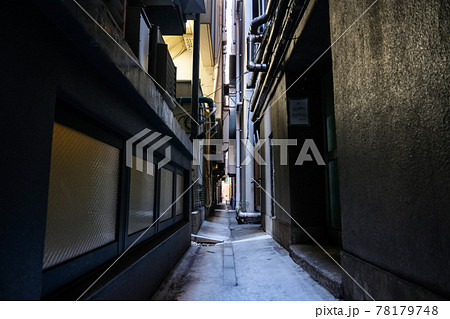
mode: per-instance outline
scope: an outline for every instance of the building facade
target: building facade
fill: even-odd
[[[0,50],[2,81],[0,88],[2,135],[5,144],[0,169],[3,182],[0,203],[0,300],[148,300],[189,246],[190,237],[225,194],[241,223],[260,220],[264,230],[293,254],[293,246],[303,249],[319,244],[331,253],[342,271],[335,294],[347,300],[436,300],[450,298],[449,260],[450,193],[449,56],[450,4],[443,0],[418,1],[366,0],[236,0],[228,1],[166,0],[33,0],[8,3],[0,13],[4,44]],[[204,154],[220,154],[207,161]]]
[[[267,163],[259,166],[255,161],[254,180],[245,180],[246,185],[257,181],[254,198],[261,211],[263,228],[288,250],[294,245],[314,245],[313,238],[321,245],[342,252],[334,259],[376,300],[409,299],[441,299],[450,297],[449,275],[446,269],[450,256],[448,247],[449,207],[449,96],[449,4],[438,0],[425,3],[401,1],[324,1],[284,0],[278,1],[244,1],[252,14],[250,28],[246,33],[249,43],[245,53],[248,72],[246,85],[253,90],[249,109],[255,138],[254,143]],[[342,285],[338,293],[346,299],[372,299],[347,275],[342,272]],[[289,140],[287,161],[283,160],[279,140]]]
[[[148,299],[190,245],[190,216],[192,201],[192,142],[172,112],[176,107],[176,70],[164,40],[164,35],[181,35],[186,33],[186,21],[206,8],[196,7],[196,1],[63,1],[40,1],[9,2],[2,11],[2,37],[6,44],[0,51],[2,75],[1,96],[2,132],[8,151],[3,152],[1,174],[5,184],[1,192],[1,225],[0,300],[76,299],[103,300],[108,299],[135,300]],[[156,134],[143,140],[144,135],[136,136],[145,129]],[[148,142],[159,135],[159,139],[154,145]],[[154,146],[153,154],[147,150]],[[166,165],[157,167],[163,160]]]

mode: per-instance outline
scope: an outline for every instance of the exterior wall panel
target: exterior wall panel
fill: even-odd
[[[450,149],[449,101],[450,83],[448,58],[450,50],[449,24],[450,6],[447,1],[432,0],[427,2],[415,1],[380,1],[373,6],[348,33],[337,42],[332,48],[339,173],[341,186],[342,228],[343,247],[345,251],[376,267],[442,295],[450,297],[450,279],[448,272],[450,253],[448,248],[450,219],[449,211],[450,203],[450,171],[449,167]],[[371,1],[334,1],[330,2],[331,32],[333,42],[370,5]],[[384,299],[383,290],[376,281],[366,278],[367,287],[376,299]],[[352,284],[346,281],[344,289],[354,298]],[[347,263],[352,263],[352,259],[347,258]],[[396,287],[395,280],[390,288]]]
[[[95,278],[96,272],[114,259],[125,246],[125,241],[120,236],[111,244],[76,258],[85,258],[82,263],[70,260],[60,266],[43,269],[53,126],[57,114],[76,128],[88,128],[97,136],[111,135],[123,155],[125,140],[147,127],[173,137],[169,144],[172,148],[173,163],[182,171],[190,170],[192,146],[153,83],[129,58],[127,54],[71,3],[66,8],[61,2],[51,1],[36,2],[10,3],[0,13],[2,24],[7,26],[4,39],[8,44],[7,50],[1,50],[2,74],[8,79],[0,87],[2,99],[2,132],[8,150],[2,158],[1,176],[10,181],[10,185],[2,190],[0,209],[2,216],[0,231],[2,238],[0,271],[0,300],[76,299]],[[169,271],[191,242],[189,236],[179,236],[166,246],[167,258],[160,258],[159,267]],[[120,156],[120,211],[117,215],[119,223],[127,210],[126,189],[125,158]],[[184,220],[167,229],[149,242],[154,245],[164,243],[172,233],[188,224],[187,215]],[[123,258],[125,270],[131,265],[139,265],[141,257],[149,252],[137,249],[127,258]],[[139,288],[132,296],[137,299],[148,298],[155,286],[150,285],[145,293]],[[120,273],[114,273],[105,279],[113,281]],[[69,107],[60,108],[58,100]],[[126,275],[131,280],[134,273],[130,272]],[[91,291],[83,297],[90,298]],[[156,282],[164,278],[152,278]],[[115,289],[122,289],[116,283]]]

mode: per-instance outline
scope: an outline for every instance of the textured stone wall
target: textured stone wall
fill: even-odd
[[[261,138],[267,139],[260,152],[267,164],[263,166],[263,188],[266,190],[262,192],[264,206],[263,211],[266,217],[262,216],[264,229],[269,233],[282,245],[287,248],[291,243],[290,237],[291,233],[290,227],[291,223],[291,219],[280,207],[280,206],[289,212],[291,208],[290,202],[289,181],[289,166],[285,165],[280,165],[280,146],[273,146],[273,164],[275,172],[274,185],[275,194],[270,195],[272,187],[271,183],[270,148],[270,138],[275,139],[284,139],[288,138],[287,120],[286,103],[287,103],[286,96],[281,96],[286,89],[286,80],[285,75],[281,75],[281,78],[269,103],[270,106],[264,114],[261,124]],[[272,206],[272,200],[271,196],[273,196],[278,204],[274,204],[275,214],[274,218],[271,216]]]
[[[450,231],[450,153],[450,69],[449,64],[450,40],[450,2],[443,0],[416,1],[396,0],[380,0],[332,47],[335,104],[342,213],[342,231],[344,251],[410,282],[445,296],[450,296],[450,278],[448,274]],[[373,1],[369,0],[330,0],[331,42],[335,41]],[[369,277],[359,276],[360,280],[375,297],[382,297],[382,291],[377,291],[377,284]]]

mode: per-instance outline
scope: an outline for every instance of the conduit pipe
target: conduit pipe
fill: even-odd
[[[215,116],[216,106],[215,107],[214,102],[211,98],[207,97],[201,96],[199,98],[199,103],[205,103],[209,106],[208,107],[204,108],[210,111],[210,115],[213,122],[217,121],[216,120]],[[177,97],[176,99],[178,103],[182,104],[185,103],[192,103],[192,98],[190,97]],[[199,123],[202,124],[204,123]]]
[[[287,48],[286,44],[288,43],[294,30],[295,32],[295,27],[301,17],[299,15],[301,9],[307,0],[285,0],[277,10],[278,13],[283,8],[284,15],[275,17],[274,27],[279,29],[283,26],[276,48],[272,51],[265,50],[262,61],[264,61],[271,55],[274,62],[268,69],[268,73],[265,74],[264,77],[260,77],[251,100],[251,111],[254,113],[252,119],[253,121],[260,116],[258,113],[262,107],[258,105],[263,99],[261,99],[261,89],[268,87],[268,80],[273,84],[274,74],[281,62],[284,54]],[[276,29],[271,31],[268,47],[272,48],[275,43],[276,38],[279,32],[273,32],[278,30]],[[312,0],[314,4],[316,1]]]
[[[247,38],[247,70],[255,72],[266,72],[268,68],[268,65],[264,63],[259,63],[255,61],[256,56],[254,50],[254,43],[262,43],[262,39],[264,35],[264,32],[258,33],[258,28],[268,21],[269,13],[275,1],[271,0],[268,5],[266,13],[252,20],[250,24],[249,34]],[[262,50],[265,48],[261,48]]]
[[[269,14],[268,16],[267,11],[266,13],[258,17],[254,18],[251,22],[249,32],[249,34],[258,34],[258,29],[259,27],[267,22]],[[272,0],[271,2],[273,2]]]
[[[287,10],[289,0],[273,1],[273,0],[268,4],[265,16],[266,16],[266,21],[268,21],[270,16],[275,16],[272,19],[273,23],[269,30],[267,27],[266,30],[270,34],[265,37],[269,39],[261,43],[261,48],[260,46],[258,57],[253,57],[255,63],[266,64],[267,66],[266,72],[270,66],[268,62],[270,55],[270,50],[266,50],[266,48],[272,48],[283,22],[284,17],[283,13]],[[249,84],[248,82],[248,88],[255,88],[255,86],[259,73],[260,72],[256,71],[252,74]],[[254,28],[249,30],[253,31],[256,29]]]
[[[262,42],[263,34],[249,34],[247,38],[247,70],[250,71],[262,72],[266,72],[268,68],[268,64],[262,64],[256,63],[253,60],[255,56],[254,49],[254,44],[256,43],[260,43]]]

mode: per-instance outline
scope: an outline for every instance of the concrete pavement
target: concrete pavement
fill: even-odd
[[[264,301],[275,300],[337,300],[328,291],[316,282],[299,266],[291,259],[288,252],[263,231],[260,225],[245,224],[241,225],[237,224],[235,211],[218,210],[206,220],[198,232],[197,243],[193,242],[191,246],[155,294],[151,300],[204,300],[260,300]],[[202,237],[216,240],[216,244],[200,244]]]

